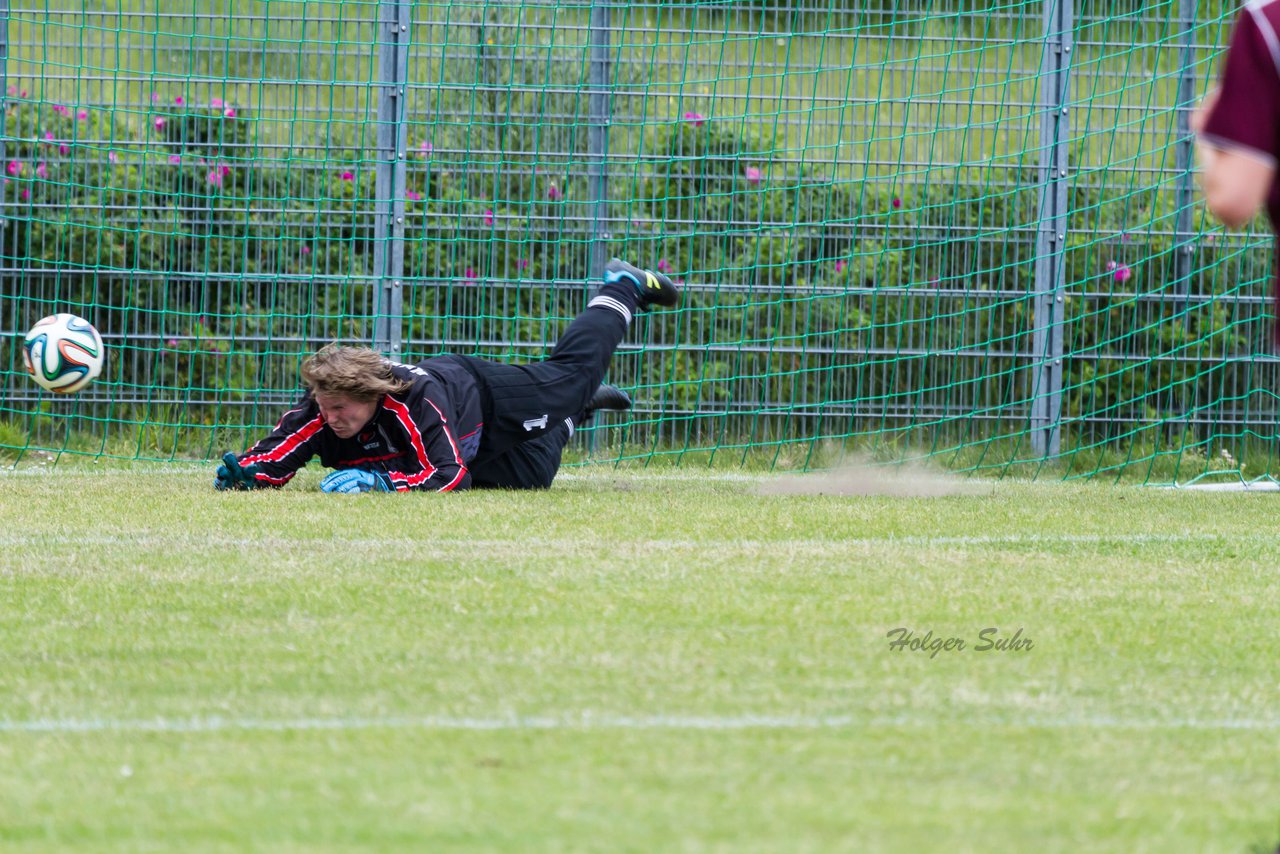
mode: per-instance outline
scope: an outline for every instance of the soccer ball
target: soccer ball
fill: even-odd
[[[105,351],[100,334],[89,322],[73,314],[60,313],[40,319],[26,335],[23,352],[27,370],[38,384],[55,393],[69,394],[77,392],[89,385],[101,372],[105,359]]]

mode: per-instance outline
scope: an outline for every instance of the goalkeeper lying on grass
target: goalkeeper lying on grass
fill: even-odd
[[[328,345],[302,363],[302,376],[308,391],[298,405],[284,415],[274,431],[243,455],[226,454],[214,480],[217,489],[246,489],[283,486],[316,454],[324,466],[335,469],[320,484],[325,492],[401,491],[412,489],[445,492],[471,487],[529,489],[549,487],[558,469],[562,451],[576,425],[581,425],[595,409],[627,409],[631,401],[621,390],[599,384],[637,309],[675,305],[679,291],[667,277],[615,260],[606,265],[603,287],[566,330],[548,359],[527,365],[509,365],[467,356],[442,355],[411,366],[390,362],[368,348]]]

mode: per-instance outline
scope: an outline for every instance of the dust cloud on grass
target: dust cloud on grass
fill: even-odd
[[[875,464],[865,461],[854,461],[829,470],[810,473],[787,475],[768,480],[757,486],[756,493],[762,495],[888,496],[893,497],[931,497],[986,494],[992,492],[993,484],[970,480],[915,464]]]

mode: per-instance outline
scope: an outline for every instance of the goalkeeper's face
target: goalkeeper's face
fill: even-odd
[[[317,392],[314,396],[322,417],[335,434],[345,439],[355,436],[373,417],[377,409],[377,401],[360,401],[345,395]]]

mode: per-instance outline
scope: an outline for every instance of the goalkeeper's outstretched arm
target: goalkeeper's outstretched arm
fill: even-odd
[[[309,393],[295,407],[284,414],[274,430],[241,456],[226,454],[215,479],[215,488],[250,489],[266,487],[282,487],[316,454],[319,431],[325,425],[314,400]]]

